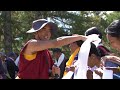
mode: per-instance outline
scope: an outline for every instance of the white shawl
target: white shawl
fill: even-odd
[[[87,75],[86,77],[88,66],[88,59],[89,53],[91,46],[91,42],[95,41],[94,42],[94,43],[97,47],[98,46],[101,40],[102,39],[99,39],[98,35],[92,34],[94,35],[89,35],[87,40],[81,45],[81,48],[78,54],[78,60],[74,63],[75,69],[75,71],[73,71],[75,72],[70,71],[61,79],[70,79],[72,76],[74,72],[74,77],[73,79],[87,79]],[[106,70],[103,74],[103,78],[105,78],[106,74],[106,72],[105,74]],[[95,74],[93,77],[94,78],[96,78]],[[99,78],[98,76],[97,78]]]
[[[63,53],[62,53],[59,58],[57,62],[55,64],[59,67],[63,61],[65,56]]]
[[[84,41],[84,42],[81,46],[81,48],[78,54],[78,60],[74,63],[75,69],[74,74],[74,78],[72,79],[87,79],[86,75],[87,71],[87,68],[88,64],[87,66],[88,62],[88,57],[91,46],[90,42],[91,43],[93,41],[98,40],[98,35],[94,34],[93,35],[89,35],[86,41]],[[70,79],[72,77],[73,73],[68,73],[70,72],[72,71],[70,71],[62,78],[65,79]],[[68,76],[70,77],[67,77]]]

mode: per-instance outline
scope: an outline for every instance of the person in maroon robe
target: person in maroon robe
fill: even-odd
[[[49,75],[55,76],[57,72],[58,76],[57,74],[58,77],[60,73],[58,72],[60,71],[59,67],[53,66],[53,61],[49,52],[48,49],[53,48],[60,47],[71,43],[80,40],[86,40],[86,36],[81,35],[69,36],[65,36],[59,37],[56,39],[50,40],[51,36],[55,35],[58,28],[56,24],[45,19],[40,19],[33,21],[31,29],[26,32],[29,33],[33,33],[35,37],[35,38],[30,40],[25,44],[20,53],[19,70],[18,74],[16,78],[17,79],[21,78],[22,79],[49,79],[50,77]],[[53,72],[52,73],[52,74],[49,73]]]

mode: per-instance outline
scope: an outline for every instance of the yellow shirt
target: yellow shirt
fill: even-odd
[[[29,61],[33,60],[34,59],[35,59],[37,54],[36,53],[34,54],[29,55],[25,54],[24,55],[25,59]]]

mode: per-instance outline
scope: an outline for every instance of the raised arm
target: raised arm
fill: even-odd
[[[79,40],[86,40],[86,36],[81,35],[77,35],[75,36],[66,36],[60,37],[56,39],[52,40],[43,40],[45,41],[39,40],[32,40],[28,45],[25,51],[26,54],[30,54],[34,53],[38,51],[41,51],[46,49],[60,47],[71,43]]]
[[[106,62],[106,61],[110,61],[119,65],[120,65],[120,57],[116,56],[105,56],[101,58]]]

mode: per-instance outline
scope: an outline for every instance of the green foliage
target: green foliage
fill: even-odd
[[[106,39],[105,33],[104,31],[107,26],[115,19],[120,19],[120,12],[118,12],[116,11],[110,14],[107,14],[106,11],[78,11],[74,12],[62,11],[11,11],[11,21],[12,35],[13,39],[12,46],[13,51],[20,53],[19,52],[23,44],[28,40],[33,37],[31,34],[27,34],[26,31],[30,29],[32,25],[32,21],[36,19],[43,18],[48,18],[52,21],[56,23],[59,27],[59,29],[56,34],[58,35],[56,36],[51,37],[54,38],[65,35],[70,34],[84,34],[84,33],[87,29],[91,27],[96,26],[100,29],[103,35],[103,39],[105,43],[105,44],[108,48],[109,46]],[[2,50],[4,45],[3,42],[4,39],[3,34],[2,27],[5,21],[3,19],[2,15],[0,14],[0,28],[2,32],[0,32],[0,50]],[[63,51],[66,51],[68,57],[70,52],[68,47],[64,46],[63,48],[62,46]],[[1,13],[2,11],[0,12]]]

